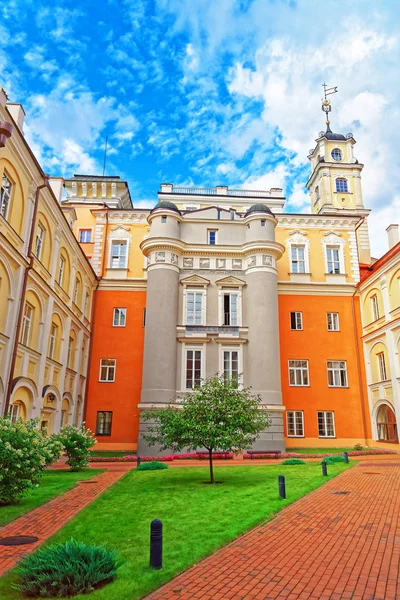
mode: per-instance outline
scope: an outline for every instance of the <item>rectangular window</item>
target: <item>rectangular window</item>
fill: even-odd
[[[223,360],[224,380],[234,380],[236,383],[236,387],[238,387],[239,371],[239,352],[236,350],[223,350]]]
[[[266,220],[261,220],[261,225],[263,228],[264,226],[265,228]]]
[[[380,378],[381,381],[386,381],[387,379],[387,375],[385,357],[384,352],[381,352],[377,354],[379,368]]]
[[[290,321],[291,329],[294,330],[302,330],[303,328],[302,316],[302,312],[291,312],[290,315]]]
[[[115,380],[116,363],[116,359],[112,359],[102,358],[100,361],[100,375],[99,382],[114,382]]]
[[[309,375],[308,360],[289,360],[289,382],[290,386],[309,386]]]
[[[73,341],[74,341],[72,337],[69,337],[68,344],[67,363],[67,368],[72,368],[71,365],[71,359],[73,359],[72,354],[73,345]]]
[[[66,421],[67,411],[63,409],[61,412],[60,428],[63,428],[66,423]]]
[[[217,244],[216,243],[216,234],[217,234],[216,230],[208,230],[208,244],[213,245]]]
[[[335,432],[334,415],[333,411],[317,411],[318,425],[318,429],[319,437],[335,437]]]
[[[113,326],[116,327],[125,327],[126,325],[126,308],[114,308],[113,315]]]
[[[143,308],[142,325],[144,328],[146,325],[146,308]]]
[[[97,411],[96,431],[96,435],[100,436],[107,435],[111,435],[112,423],[112,415],[113,415],[112,411]]]
[[[291,245],[291,273],[306,273],[305,264],[305,247],[301,246]]]
[[[90,243],[91,241],[91,236],[92,230],[90,229],[80,229],[79,232],[79,242],[82,243]]]
[[[328,331],[339,331],[339,317],[338,313],[327,312],[327,327]]]
[[[11,198],[12,192],[12,184],[5,173],[3,173],[2,178],[2,182],[0,190],[0,213],[6,220],[8,215]]]
[[[287,411],[286,416],[287,414],[287,433],[288,437],[304,437],[304,415],[303,411]]]
[[[77,305],[79,298],[79,290],[80,284],[79,279],[77,279],[75,280],[75,284],[73,302]]]
[[[328,383],[329,387],[348,387],[347,374],[347,369],[345,361],[327,361],[328,379]]]
[[[10,419],[12,423],[14,423],[18,420],[19,414],[19,405],[17,404],[12,404],[10,408]]]
[[[372,309],[374,320],[376,320],[380,318],[379,308],[379,304],[377,295],[376,294],[371,297],[372,307]]]
[[[340,274],[340,255],[338,247],[332,247],[328,246],[326,249],[327,257],[327,270],[328,274]]]
[[[166,223],[167,221],[167,216],[161,216],[161,223]]]
[[[62,255],[60,258],[59,268],[58,272],[57,281],[60,286],[62,286],[64,273],[65,267],[65,259]]]
[[[111,268],[127,268],[127,241],[113,241],[111,251],[111,260],[110,264]]]
[[[85,295],[84,316],[85,314],[86,316],[88,308],[89,304],[89,295],[87,292]]]
[[[186,350],[186,370],[185,385],[186,389],[192,389],[197,386],[201,384],[202,372],[202,350]]]
[[[204,296],[203,292],[196,292],[188,291],[186,295],[186,325],[203,325],[203,296]]]
[[[21,343],[26,346],[28,346],[30,341],[31,328],[33,315],[33,307],[27,303],[25,303],[24,313],[22,322],[21,335]]]
[[[238,315],[238,293],[225,293],[223,298],[224,304],[224,317],[223,324],[229,326],[238,326],[239,322]]]
[[[42,251],[44,237],[45,231],[42,225],[39,222],[37,229],[36,237],[35,242],[35,248],[34,253],[37,259],[40,260]]]
[[[53,359],[55,351],[57,335],[57,327],[58,326],[53,323],[52,323],[50,332],[49,343],[49,352],[48,354],[49,358]]]

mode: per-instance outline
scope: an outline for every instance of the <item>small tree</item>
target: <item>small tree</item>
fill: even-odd
[[[59,434],[55,436],[61,443],[68,457],[67,463],[70,467],[70,471],[80,471],[89,465],[90,449],[97,441],[90,430],[85,428],[85,424],[83,422],[82,425],[78,427],[72,425],[68,425],[62,428]]]
[[[150,445],[159,444],[163,450],[168,449],[178,452],[185,448],[192,451],[202,447],[208,449],[210,472],[210,483],[215,484],[212,454],[215,449],[226,452],[235,452],[249,447],[258,437],[260,432],[269,427],[270,423],[269,416],[260,408],[261,398],[250,393],[250,388],[237,389],[237,380],[225,380],[223,376],[214,376],[207,379],[192,391],[187,393],[180,399],[178,405],[170,403],[167,408],[147,411],[143,415],[145,420],[150,422],[149,429],[149,435],[144,436]]]
[[[31,488],[38,485],[44,468],[58,459],[62,450],[60,442],[52,438],[47,437],[46,431],[40,429],[37,420],[31,419],[25,423],[20,419],[13,423],[8,416],[0,419],[0,504],[13,504]]]

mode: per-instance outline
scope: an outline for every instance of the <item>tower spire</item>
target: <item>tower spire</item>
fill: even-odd
[[[326,128],[327,126],[326,132],[331,132],[330,125],[330,121],[328,117],[329,113],[331,110],[331,105],[330,100],[326,97],[330,95],[338,92],[337,86],[332,87],[328,88],[326,83],[323,84],[324,92],[324,96],[321,100],[322,104],[322,110],[325,112],[326,116]]]

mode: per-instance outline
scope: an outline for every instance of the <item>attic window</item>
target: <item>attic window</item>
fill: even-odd
[[[261,220],[261,225],[263,228],[264,226],[265,228],[266,220]]]
[[[167,221],[167,216],[162,216],[161,219],[161,223],[166,223]]]

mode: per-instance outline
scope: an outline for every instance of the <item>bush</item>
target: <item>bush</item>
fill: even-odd
[[[163,462],[155,461],[149,461],[151,462],[147,462],[140,464],[137,468],[137,470],[156,470],[167,469],[168,465]]]
[[[86,594],[110,582],[115,578],[119,564],[114,551],[110,551],[103,547],[88,545],[72,539],[64,544],[55,544],[31,554],[20,563],[19,573],[20,583],[14,587],[27,596],[33,597],[52,598],[68,597],[80,594]]]
[[[296,458],[290,458],[285,460],[281,463],[284,465],[293,465],[306,464],[306,461]]]
[[[78,427],[72,425],[68,425],[62,428],[59,434],[55,436],[61,443],[68,457],[67,463],[70,467],[70,471],[80,471],[89,465],[90,449],[97,441],[90,430],[85,428],[85,424],[83,422],[82,425]]]
[[[360,444],[358,443],[354,445],[353,450],[356,451],[361,451],[363,450],[363,446]]]
[[[53,438],[47,437],[46,432],[39,428],[37,420],[32,419],[25,423],[20,419],[13,423],[8,416],[0,419],[0,505],[15,503],[19,499],[31,488],[38,485],[44,468],[58,459],[62,450],[61,444]]]
[[[345,461],[345,460],[344,456],[340,455],[332,455],[334,456],[329,456],[324,459],[327,464],[340,463],[344,463]]]

